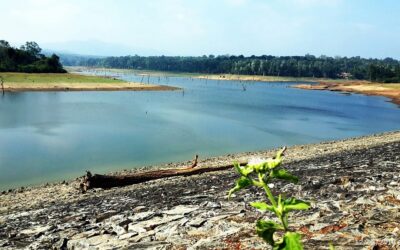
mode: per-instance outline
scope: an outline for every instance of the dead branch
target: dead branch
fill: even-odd
[[[142,172],[137,173],[129,175],[114,176],[110,175],[104,175],[96,174],[92,175],[88,170],[86,176],[84,176],[82,181],[80,185],[80,188],[83,193],[92,188],[108,188],[125,186],[163,178],[179,176],[189,176],[209,172],[220,171],[228,169],[233,168],[232,164],[228,165],[215,167],[192,167],[169,169],[165,169]]]

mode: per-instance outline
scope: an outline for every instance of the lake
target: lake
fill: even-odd
[[[193,79],[189,77],[145,77],[131,73],[119,73],[117,77],[131,81],[140,81],[181,87],[184,90],[165,92],[40,92],[8,93],[0,97],[0,190],[21,186],[68,179],[83,175],[85,170],[101,173],[147,165],[190,160],[197,154],[202,158],[224,154],[267,149],[286,145],[303,144],[370,134],[380,132],[400,129],[400,109],[385,98],[359,95],[345,95],[337,92],[319,91],[311,91],[289,88],[293,83],[275,83],[224,81]]]

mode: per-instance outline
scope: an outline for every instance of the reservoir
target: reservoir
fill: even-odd
[[[145,77],[131,73],[120,73],[115,76],[129,81],[140,81],[179,87],[183,90],[138,92],[129,91],[113,92],[33,92],[7,93],[0,97],[0,190],[73,178],[83,175],[86,169],[94,173],[101,173],[143,166],[179,161],[191,160],[196,153],[202,158],[238,152],[261,150],[277,147],[318,142],[364,135],[400,129],[400,108],[383,97],[367,96],[355,94],[347,95],[338,92],[320,91],[312,91],[290,88],[294,83],[279,83],[225,81],[198,79],[187,77]]]

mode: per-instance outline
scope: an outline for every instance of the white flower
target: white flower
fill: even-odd
[[[251,158],[248,163],[247,165],[252,166],[258,166],[262,164],[263,164],[268,161],[267,159],[259,158]]]

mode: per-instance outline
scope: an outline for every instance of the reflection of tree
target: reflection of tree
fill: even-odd
[[[4,81],[2,76],[0,76],[0,82],[2,89],[2,93],[4,96],[5,91],[4,90]]]

